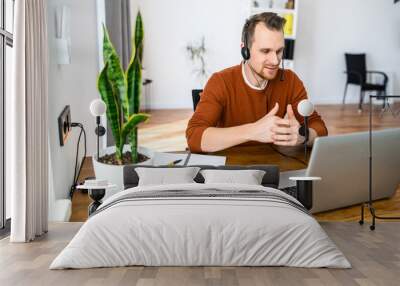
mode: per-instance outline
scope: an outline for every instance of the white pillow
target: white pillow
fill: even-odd
[[[194,179],[201,168],[197,167],[173,168],[152,168],[138,167],[134,169],[138,175],[139,179],[138,186],[160,185],[169,184],[174,184],[195,183]]]
[[[203,170],[200,172],[204,178],[206,183],[233,183],[240,184],[257,185],[261,185],[264,176],[266,172],[261,170],[220,170],[210,169],[208,170]]]

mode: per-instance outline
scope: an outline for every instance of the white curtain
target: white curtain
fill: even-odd
[[[48,120],[47,116],[48,112],[47,104],[48,98],[48,57],[46,0],[15,0],[14,45],[13,51],[14,55],[13,90],[10,103],[11,109],[7,115],[12,125],[7,132],[7,136],[10,136],[10,146],[7,146],[10,171],[11,203],[11,231],[10,242],[28,242],[48,231]]]

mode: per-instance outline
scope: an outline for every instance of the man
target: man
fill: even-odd
[[[307,98],[307,94],[301,81],[293,71],[278,69],[283,57],[284,47],[284,39],[283,28],[286,20],[274,13],[262,13],[253,16],[246,22],[242,34],[242,54],[245,60],[241,64],[213,74],[207,83],[195,112],[189,122],[186,133],[189,148],[193,152],[214,152],[244,143],[249,144],[260,143],[272,143],[277,145],[292,146],[303,144],[306,139],[298,133],[300,125],[304,120],[297,110],[297,106],[300,101]],[[309,144],[311,145],[316,137],[327,135],[327,128],[318,113],[314,112],[309,118]]]

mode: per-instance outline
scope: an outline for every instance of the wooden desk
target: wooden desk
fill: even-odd
[[[280,167],[280,171],[297,170],[306,168],[306,165],[295,159],[284,156],[275,151],[274,148],[280,151],[280,152],[289,156],[297,158],[304,161],[304,146],[289,147],[273,146],[273,149],[270,144],[262,144],[264,145],[242,146],[236,146],[219,152],[209,153],[211,155],[219,155],[227,157],[226,165],[245,165],[266,164],[277,165]],[[309,148],[308,153],[308,158],[311,151]]]

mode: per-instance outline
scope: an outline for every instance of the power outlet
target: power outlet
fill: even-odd
[[[68,104],[63,110],[59,116],[58,119],[58,126],[59,132],[60,146],[64,146],[70,133],[71,129],[71,116],[70,107]]]

